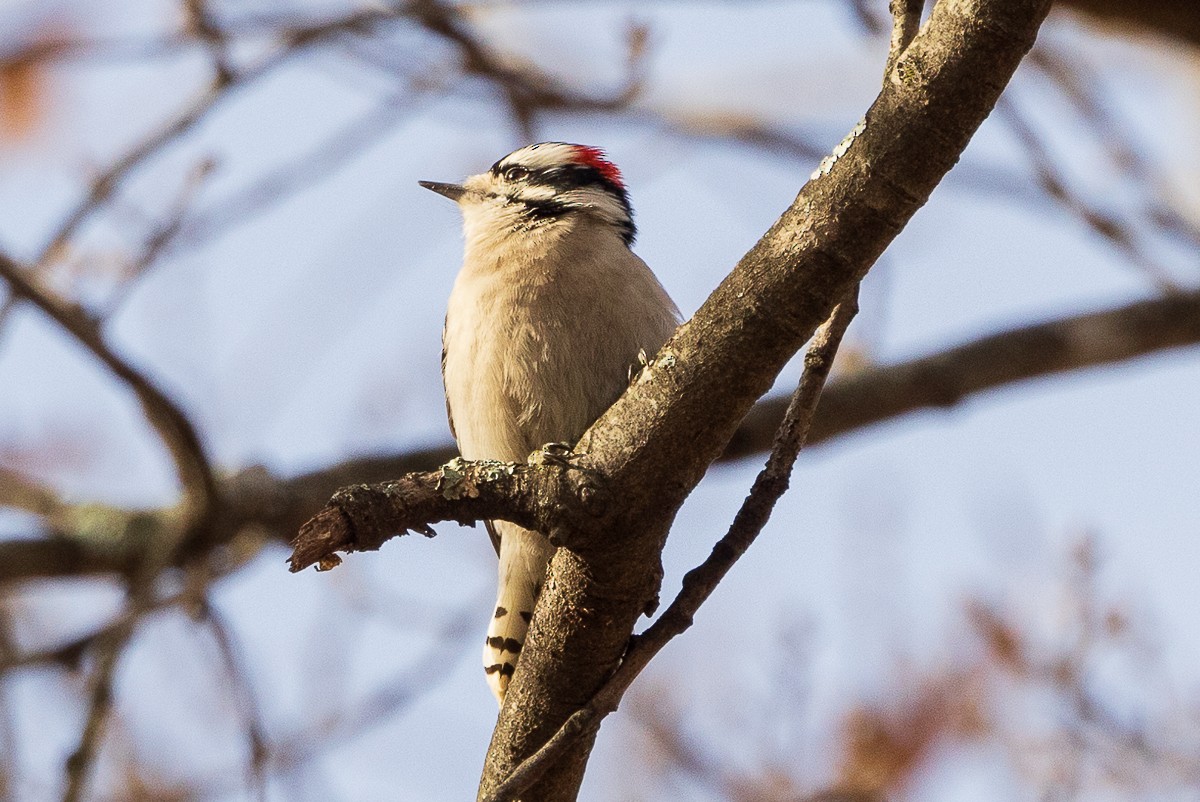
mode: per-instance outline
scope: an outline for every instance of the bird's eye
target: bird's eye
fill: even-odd
[[[523,167],[517,166],[511,166],[505,170],[503,174],[506,180],[513,181],[518,181],[527,178],[529,175],[529,170]]]

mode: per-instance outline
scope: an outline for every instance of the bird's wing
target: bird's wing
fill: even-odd
[[[447,354],[445,342],[446,332],[446,325],[444,321],[442,341],[441,366],[444,394],[446,402],[446,412],[450,430],[453,437],[457,438],[455,430],[452,411],[450,405],[449,394],[446,390],[445,381],[446,360]]]
[[[492,521],[486,520],[484,523],[490,539],[495,550],[498,556],[500,551],[500,537]],[[449,399],[449,394],[445,392],[446,400],[446,409],[449,426],[453,437],[457,438],[454,425],[453,415]],[[445,376],[446,358],[445,335],[445,324],[443,330],[443,345],[441,359],[441,365],[443,381],[443,386],[445,391]]]

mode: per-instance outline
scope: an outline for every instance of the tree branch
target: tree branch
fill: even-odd
[[[618,665],[637,617],[656,591],[658,558],[677,508],[725,446],[752,405],[840,299],[863,275],[955,162],[1031,45],[1050,4],[1045,0],[964,0],[936,4],[932,17],[906,51],[864,120],[821,166],[791,206],[702,306],[675,334],[626,393],[585,434],[579,446],[581,464],[606,477],[612,493],[623,503],[604,520],[604,534],[556,552],[489,749],[480,790],[482,798],[494,791],[524,759],[538,750],[602,685]],[[594,738],[584,736],[527,792],[526,799],[574,799]]]
[[[1136,27],[1195,45],[1200,45],[1200,6],[1193,0],[1140,0],[1134,3],[1123,0],[1058,0],[1059,5],[1076,10],[1101,21],[1123,28]]]
[[[1200,290],[1141,301],[1109,309],[1002,331],[930,355],[900,363],[874,366],[832,378],[825,389],[808,440],[810,446],[921,410],[948,409],[990,391],[1024,381],[1120,363],[1143,356],[1200,343]],[[0,504],[49,515],[52,527],[61,531],[61,537],[0,541],[0,583],[43,577],[71,577],[104,573],[129,574],[144,543],[146,528],[160,525],[156,516],[167,511],[131,511],[89,506],[86,529],[102,526],[110,535],[100,539],[80,537],[78,507],[63,507],[63,515],[45,504],[53,501],[53,492],[13,471],[0,471]],[[225,531],[231,534],[247,526],[265,530],[280,541],[290,541],[316,508],[320,509],[341,486],[380,483],[450,461],[457,453],[451,444],[406,452],[353,459],[290,478],[278,478],[261,469],[249,469],[219,481],[232,524]],[[720,458],[726,461],[743,459],[768,450],[788,402],[784,396],[759,401],[741,424]],[[33,495],[24,495],[29,488],[41,488]]]
[[[802,378],[789,403],[769,457],[725,536],[716,544],[706,561],[685,575],[680,593],[666,610],[642,635],[634,637],[619,667],[585,706],[574,712],[544,746],[517,766],[511,775],[486,797],[486,802],[508,802],[530,786],[583,735],[595,732],[604,718],[615,710],[633,681],[668,642],[691,627],[696,612],[764,528],[778,500],[788,488],[793,467],[808,435],[821,393],[844,334],[857,311],[857,286],[848,299],[837,306],[830,319],[815,335],[807,353]]]
[[[1026,154],[1036,174],[1038,183],[1046,194],[1084,224],[1087,228],[1107,242],[1149,278],[1161,292],[1174,292],[1182,289],[1168,269],[1157,261],[1138,241],[1135,227],[1090,203],[1072,188],[1057,160],[1032,124],[1028,121],[1014,102],[1004,96],[996,106],[996,115],[1004,120]]]
[[[532,465],[455,458],[436,471],[410,474],[396,480],[373,485],[357,484],[338,491],[322,511],[302,527],[292,545],[291,572],[316,564],[321,568],[330,568],[341,562],[334,552],[374,550],[393,537],[414,530],[432,538],[431,523],[453,520],[463,525],[486,519],[506,520],[544,533],[554,542],[563,543],[562,536],[592,529],[588,519],[603,515],[611,501],[599,477],[573,464],[575,457],[567,452],[542,451]]]
[[[104,631],[97,643],[97,664],[92,676],[85,723],[76,747],[66,761],[65,765],[67,784],[62,797],[63,802],[78,802],[83,796],[93,763],[99,750],[107,722],[113,706],[113,689],[119,664],[125,649],[136,630],[136,626],[141,617],[140,609],[137,614],[121,618],[118,625]]]
[[[261,707],[258,702],[244,654],[236,642],[233,626],[205,594],[201,599],[199,616],[211,631],[230,683],[230,692],[233,703],[242,716],[249,754],[250,770],[248,779],[258,800],[267,800],[267,763],[270,753],[270,748],[262,718]]]
[[[884,72],[885,80],[889,78],[896,64],[916,35],[919,29],[924,0],[889,0],[889,8],[893,21],[888,57]]]
[[[561,109],[611,111],[626,106],[641,89],[637,80],[631,80],[623,90],[610,97],[588,97],[567,89],[551,76],[531,66],[515,67],[498,57],[465,26],[461,10],[438,0],[412,0],[408,7],[415,20],[431,33],[456,45],[461,53],[463,71],[495,83],[504,94],[515,119],[527,133],[534,114],[539,111]]]
[[[1200,289],[1136,302],[1123,306],[999,332],[931,355],[892,365],[876,366],[833,380],[824,394],[810,437],[810,444],[823,441],[918,410],[950,408],[978,394],[1017,383],[1067,372],[1112,365],[1153,353],[1200,344]],[[769,445],[769,434],[783,415],[785,400],[774,397],[755,406],[725,450],[725,459],[739,459],[759,452]]]
[[[47,289],[37,285],[24,269],[5,254],[0,253],[0,277],[7,281],[14,295],[31,303],[42,311],[98,359],[112,374],[135,394],[151,427],[156,431],[173,460],[183,496],[182,513],[186,537],[190,537],[210,523],[220,507],[219,489],[209,461],[197,432],[183,410],[148,378],[110,348],[101,333],[99,325],[81,307],[57,297]]]
[[[179,114],[133,145],[92,180],[89,191],[66,215],[50,236],[33,263],[39,268],[52,261],[78,231],[109,199],[124,180],[149,159],[190,131],[235,90],[250,84],[267,75],[297,53],[342,34],[367,30],[373,25],[403,15],[403,11],[383,8],[350,13],[343,17],[313,24],[283,28],[278,32],[285,38],[281,48],[253,66],[241,71],[231,72],[219,71],[215,79]],[[201,37],[197,43],[206,44]]]
[[[7,507],[46,517],[53,515],[63,509],[64,503],[55,492],[42,483],[16,471],[0,467],[0,507]]]

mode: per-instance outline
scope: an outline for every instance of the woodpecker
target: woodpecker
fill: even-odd
[[[457,184],[422,181],[420,185],[456,202],[462,212],[465,256],[450,296],[443,335],[442,371],[450,425],[463,458],[521,461],[547,443],[574,443],[622,393],[642,354],[655,354],[680,322],[677,308],[648,267],[631,249],[636,232],[622,175],[599,148],[560,142],[545,142],[524,147],[498,160],[489,170]],[[554,550],[542,534],[497,520],[486,525],[499,558],[497,600],[482,653],[488,686],[502,705]]]

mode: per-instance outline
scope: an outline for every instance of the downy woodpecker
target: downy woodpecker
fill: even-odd
[[[443,338],[442,368],[450,424],[463,458],[522,461],[546,443],[573,444],[624,390],[642,351],[653,356],[678,324],[678,310],[645,263],[630,250],[636,232],[622,174],[598,148],[547,141],[521,148],[460,185],[422,181],[421,185],[458,203],[464,219],[465,257],[449,299]],[[499,589],[482,656],[487,680],[498,701],[503,702],[554,549],[542,535],[506,522],[487,522],[499,559]]]

